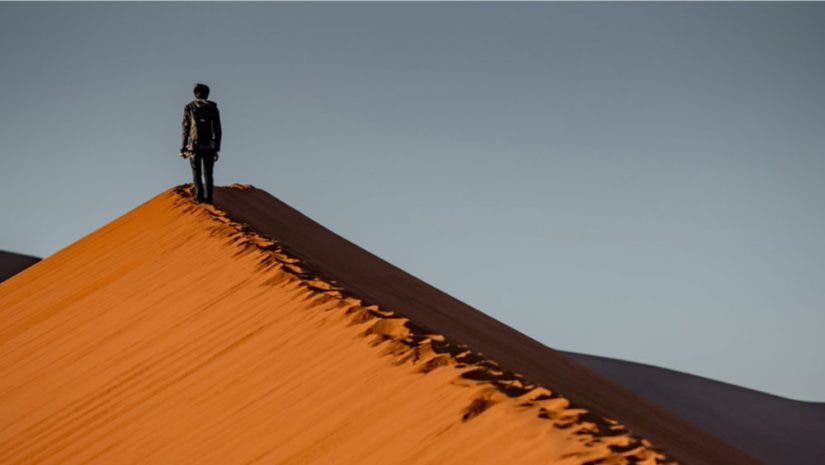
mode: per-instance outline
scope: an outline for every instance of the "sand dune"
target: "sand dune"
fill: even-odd
[[[731,444],[745,450],[769,465],[812,465],[825,464],[825,442],[821,438],[825,431],[825,403],[805,402],[788,399],[726,383],[667,369],[642,364],[583,354],[565,352],[565,354],[700,427]]]
[[[70,463],[487,464],[622,464],[626,463],[757,464],[756,460],[534,341],[433,288],[340,238],[262,191],[246,186],[233,186],[216,192],[217,208],[192,204],[190,192],[182,186],[165,192],[0,285],[0,463]]]
[[[0,250],[0,282],[4,281],[14,275],[20,272],[38,262],[40,259],[36,257],[9,252]]]

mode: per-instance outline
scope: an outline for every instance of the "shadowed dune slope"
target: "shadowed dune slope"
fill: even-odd
[[[553,350],[433,287],[340,237],[264,191],[247,185],[246,189],[218,188],[216,203],[231,218],[268,237],[278,238],[293,256],[299,257],[313,268],[361,298],[397,312],[426,328],[434,328],[452,340],[466,345],[535,382],[557,389],[567,397],[600,415],[617,417],[634,430],[657,443],[682,462],[696,465],[711,464],[729,465],[755,463],[754,459],[699,429]]]
[[[232,186],[216,192],[217,208],[195,205],[187,188],[172,188],[0,285],[0,463],[396,464],[658,464],[756,464],[754,460],[536,342],[433,289],[317,225],[264,192],[247,186]]]
[[[12,276],[37,263],[40,259],[36,257],[9,252],[0,250],[0,282],[4,281]]]
[[[741,448],[769,465],[812,465],[825,464],[825,442],[821,439],[825,431],[825,403],[805,402],[788,399],[726,383],[659,367],[584,354],[563,352],[577,361],[684,418],[731,444]]]

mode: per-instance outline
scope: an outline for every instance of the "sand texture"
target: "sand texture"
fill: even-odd
[[[342,239],[257,189],[238,185],[218,190],[215,207],[193,205],[188,187],[172,188],[0,285],[0,463],[336,464],[656,464],[660,463],[757,464],[755,460],[547,348],[475,310],[457,309],[454,298],[433,311],[443,295]],[[631,405],[613,409],[616,399]],[[278,234],[283,221],[291,231]]]

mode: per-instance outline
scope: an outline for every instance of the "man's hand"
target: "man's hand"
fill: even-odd
[[[217,160],[218,162],[219,156],[219,152],[215,152],[213,160],[216,162]]]
[[[184,150],[180,150],[179,152],[179,156],[182,158],[186,159],[189,158],[189,154]]]

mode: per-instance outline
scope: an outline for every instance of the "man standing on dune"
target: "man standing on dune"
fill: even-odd
[[[219,111],[215,102],[208,100],[209,92],[209,86],[198,82],[194,89],[195,99],[186,105],[184,109],[182,124],[182,145],[180,151],[180,157],[189,159],[193,173],[196,202],[213,204],[213,164],[218,160],[222,135]]]

